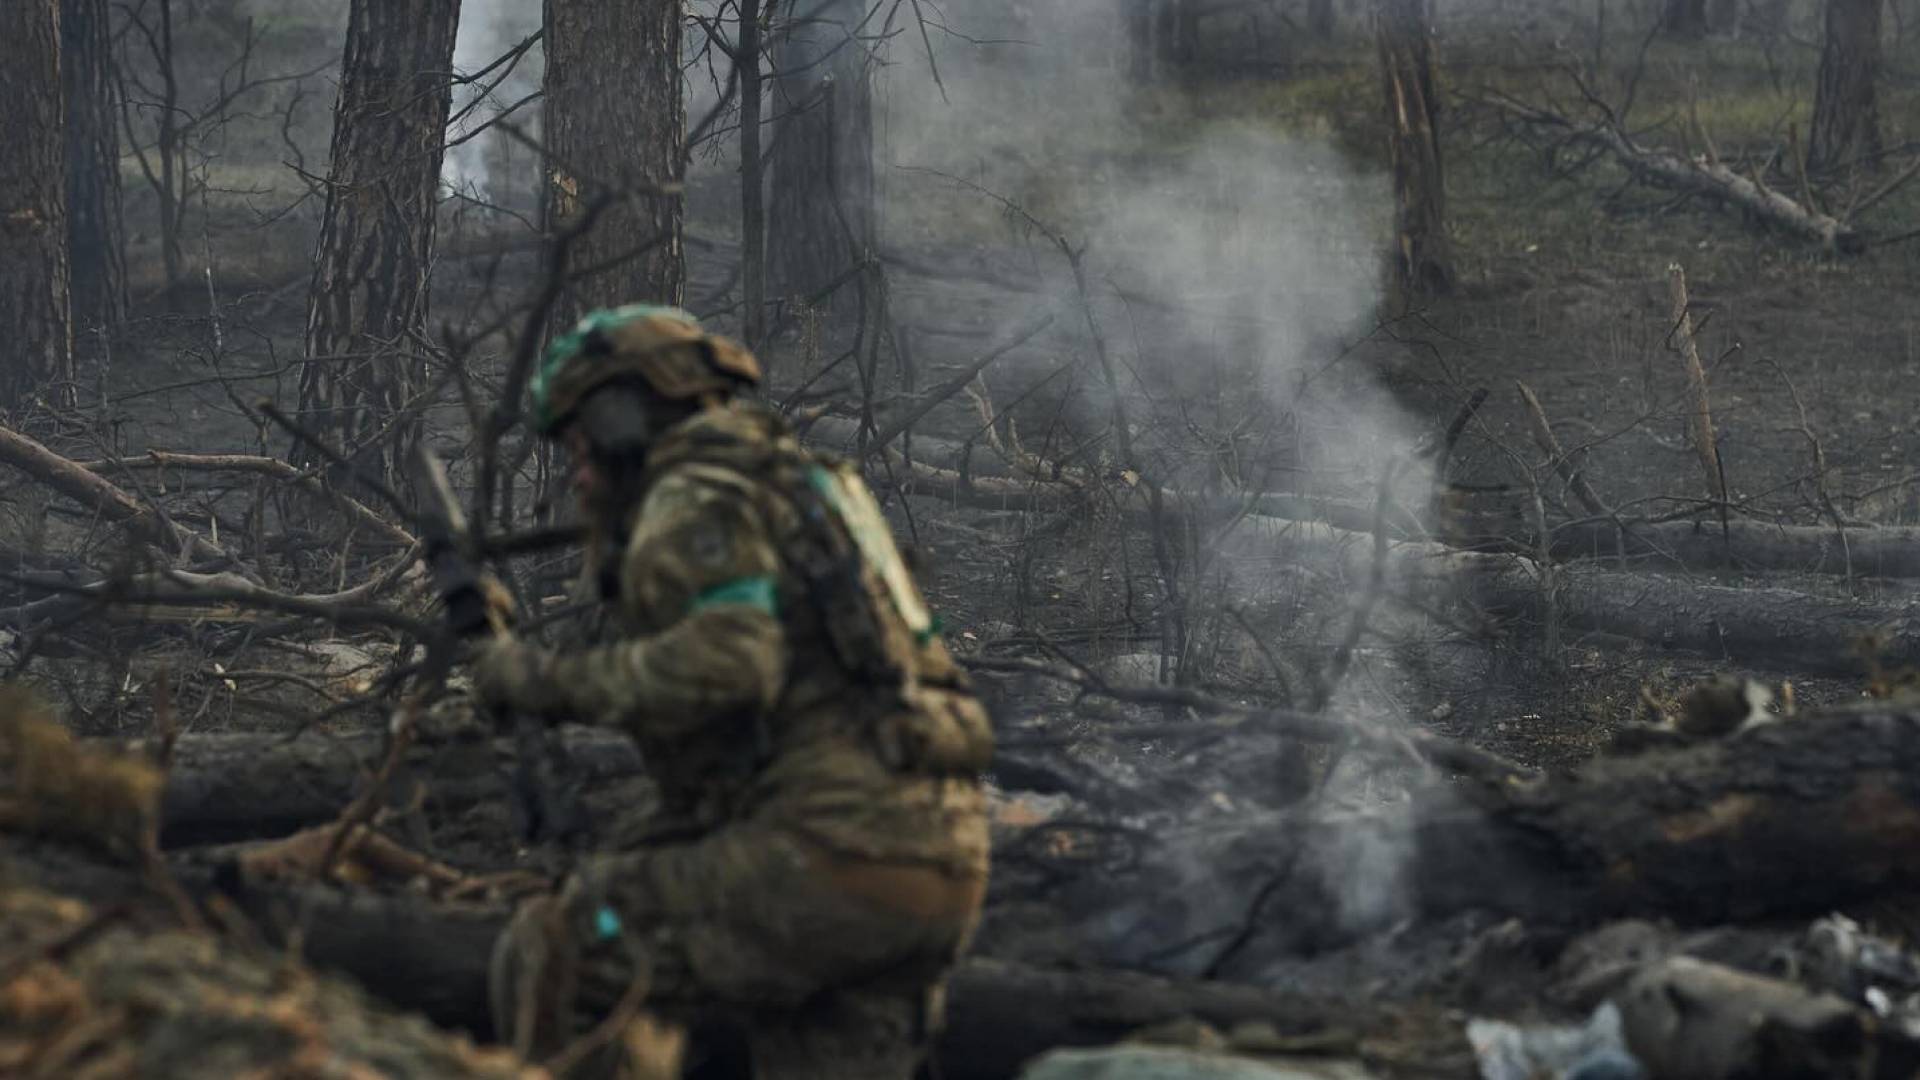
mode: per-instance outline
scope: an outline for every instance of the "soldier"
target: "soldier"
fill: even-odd
[[[972,933],[986,884],[989,846],[979,774],[992,754],[989,721],[945,647],[870,493],[853,467],[809,454],[779,415],[737,396],[761,379],[755,358],[677,309],[635,305],[592,313],[554,343],[532,386],[534,423],[570,450],[575,491],[590,522],[604,590],[624,624],[614,642],[564,655],[504,637],[476,660],[477,690],[500,709],[620,727],[637,741],[662,797],[646,844],[586,861],[554,895],[525,904],[495,949],[491,990],[500,1031],[525,1052],[554,1051],[625,998],[671,1018],[717,1006],[745,1019],[757,1077],[903,1080],[913,1073],[939,1017],[941,982]]]

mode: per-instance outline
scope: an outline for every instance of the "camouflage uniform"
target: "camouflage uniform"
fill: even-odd
[[[754,405],[710,406],[664,434],[648,455],[644,491],[620,568],[620,607],[629,632],[615,643],[569,655],[498,649],[478,674],[484,689],[514,708],[623,727],[637,740],[663,796],[649,845],[589,861],[551,903],[524,909],[496,952],[495,1002],[505,1028],[553,1047],[586,1016],[603,1014],[640,977],[655,1008],[730,1006],[746,1014],[758,1076],[903,1078],[910,1075],[937,1011],[939,982],[970,936],[985,888],[989,849],[979,774],[991,752],[988,721],[935,632],[865,487],[851,469],[809,456],[778,417]]]

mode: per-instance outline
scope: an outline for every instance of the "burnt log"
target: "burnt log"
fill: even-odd
[[[1353,941],[1410,919],[1430,921],[1469,911],[1515,916],[1536,927],[1576,929],[1619,917],[1655,916],[1693,924],[1804,916],[1909,893],[1920,885],[1920,710],[1887,705],[1785,719],[1690,748],[1598,760],[1566,776],[1432,785],[1396,815],[1298,811],[1161,832],[1143,868],[1062,889],[1050,900],[1085,933],[1109,937],[1111,966],[1148,936],[1163,954],[1177,936],[1224,929],[1201,921],[1228,912],[1233,950],[1210,944],[1205,969],[1231,977],[1263,978],[1279,960]],[[506,916],[506,904],[449,904],[422,897],[250,880],[230,854],[177,853],[171,862],[183,888],[200,897],[219,889],[273,937],[299,935],[313,964],[353,974],[376,993],[452,1027],[484,1031],[486,946]],[[955,1076],[1005,1075],[1004,1066],[1048,1045],[1100,1041],[1161,1020],[1193,1015],[1223,1025],[1258,1017],[1285,1031],[1378,1030],[1396,1019],[1379,1008],[1204,982],[1153,979],[1114,971],[1044,972],[974,961],[955,976],[945,1067]],[[138,874],[44,845],[8,840],[1,849],[15,878],[104,903],[132,903],[152,893]]]
[[[1776,571],[1896,578],[1920,578],[1920,527],[1855,525],[1844,527],[1786,524],[1736,518],[1726,522],[1683,519],[1656,521],[1599,515],[1550,526],[1549,548],[1556,560],[1627,559],[1670,569]],[[1073,468],[1046,461],[1020,463],[1017,469],[989,447],[915,434],[911,469],[898,454],[891,458],[895,475],[915,492],[994,509],[1027,509],[1049,505],[1068,506],[1087,497],[1086,487],[1057,478],[1085,478]],[[1307,492],[1274,491],[1211,497],[1167,489],[1164,494],[1174,514],[1215,515],[1223,521],[1245,514],[1293,522],[1323,522],[1342,530],[1372,531],[1376,508],[1368,501]],[[860,452],[858,421],[822,416],[806,429],[809,442],[846,455]],[[1516,502],[1498,523],[1475,522],[1476,529],[1500,531],[1501,549],[1530,554],[1539,550],[1530,523]],[[1384,522],[1394,539],[1432,537],[1445,541],[1461,531],[1396,511]],[[879,442],[868,439],[867,453],[879,453]]]
[[[1057,971],[975,958],[962,963],[948,985],[948,1022],[937,1051],[943,1075],[965,1080],[1009,1077],[1029,1058],[1056,1046],[1103,1044],[1152,1025],[1193,1018],[1225,1029],[1246,1021],[1261,1022],[1282,1036],[1391,1032],[1406,1025],[1406,1014],[1367,1003],[1202,980],[1172,980],[1123,971]],[[235,913],[272,943],[298,942],[303,960],[318,970],[352,977],[377,998],[484,1041],[492,1036],[486,974],[492,944],[507,922],[511,907],[503,903],[446,903],[411,894],[382,894],[330,886],[251,883],[230,868],[190,857],[174,862],[181,885],[198,898],[222,897],[232,922]],[[162,911],[161,900],[135,871],[75,856],[71,851],[0,839],[0,862],[16,873],[14,880],[123,912]]]
[[[1201,838],[1223,853],[1216,867],[1248,866],[1257,851],[1300,851],[1394,830],[1412,841],[1408,898],[1422,915],[1486,909],[1548,922],[1577,923],[1646,913],[1699,922],[1822,912],[1857,899],[1920,885],[1920,710],[1887,705],[1798,716],[1752,727],[1735,736],[1680,749],[1596,760],[1569,775],[1539,780],[1509,773],[1428,788],[1408,819],[1303,812],[1283,814]],[[208,832],[217,806],[236,816],[263,817],[246,806],[275,786],[307,788],[315,810],[324,784],[350,795],[360,766],[315,768],[310,755],[299,773],[285,771],[298,757],[258,749],[273,738],[228,737],[231,756],[196,755],[188,736],[181,742],[166,811],[186,805],[202,816],[199,831]],[[594,761],[608,776],[638,763],[615,743],[584,732],[570,741],[576,761]],[[197,774],[206,791],[217,787],[214,771],[255,772],[260,780],[221,786],[222,797],[190,804],[179,778]],[[500,781],[471,769],[463,790],[446,783],[455,798],[477,798]],[[1295,920],[1329,905],[1329,898],[1301,891],[1286,908]],[[340,762],[337,750],[319,760]]]
[[[1703,157],[1689,158],[1639,145],[1614,123],[1583,125],[1555,112],[1502,100],[1494,105],[1526,124],[1563,133],[1569,141],[1593,145],[1609,153],[1622,168],[1644,183],[1700,197],[1743,211],[1753,219],[1821,245],[1827,251],[1839,254],[1858,254],[1867,250],[1867,240],[1855,227],[1766,185],[1757,173],[1745,177],[1710,153]]]
[[[1920,720],[1913,708],[1879,707],[1781,720],[1691,748],[1596,760],[1570,775],[1529,783],[1430,787],[1399,814],[1288,814],[1178,839],[1178,863],[1206,865],[1210,890],[1238,898],[1239,905],[1164,882],[1152,901],[1117,902],[1112,920],[1198,937],[1221,928],[1208,920],[1252,911],[1245,946],[1236,956],[1214,958],[1211,969],[1233,978],[1258,975],[1280,959],[1331,949],[1411,919],[1429,922],[1470,911],[1517,917],[1536,929],[1579,929],[1617,918],[1649,917],[1696,925],[1815,916],[1920,890]]]
[[[384,740],[375,734],[335,735],[307,732],[293,738],[267,734],[188,734],[177,739],[162,805],[162,845],[176,847],[278,837],[335,819],[377,768],[385,752]],[[512,798],[511,766],[514,752],[511,740],[457,739],[412,746],[407,752],[386,795],[389,805],[406,806],[419,794],[425,809],[434,816],[452,815],[485,803],[504,803]],[[617,732],[568,727],[561,737],[571,780],[587,789],[639,775],[642,765],[631,741]]]

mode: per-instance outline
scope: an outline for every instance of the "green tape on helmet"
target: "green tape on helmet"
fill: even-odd
[[[597,335],[605,335],[631,323],[648,318],[664,318],[682,322],[695,329],[701,326],[695,316],[674,306],[635,303],[589,312],[570,330],[551,341],[541,366],[530,381],[533,421],[537,431],[550,435],[562,417],[554,413],[553,390],[561,374],[575,361],[590,361],[592,357],[584,353],[587,343]]]

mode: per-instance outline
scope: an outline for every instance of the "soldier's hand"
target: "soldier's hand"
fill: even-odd
[[[550,654],[544,649],[509,635],[498,635],[486,644],[475,657],[472,667],[475,690],[483,702],[502,712],[515,711],[544,715],[554,712],[557,707],[557,690],[547,672]]]

